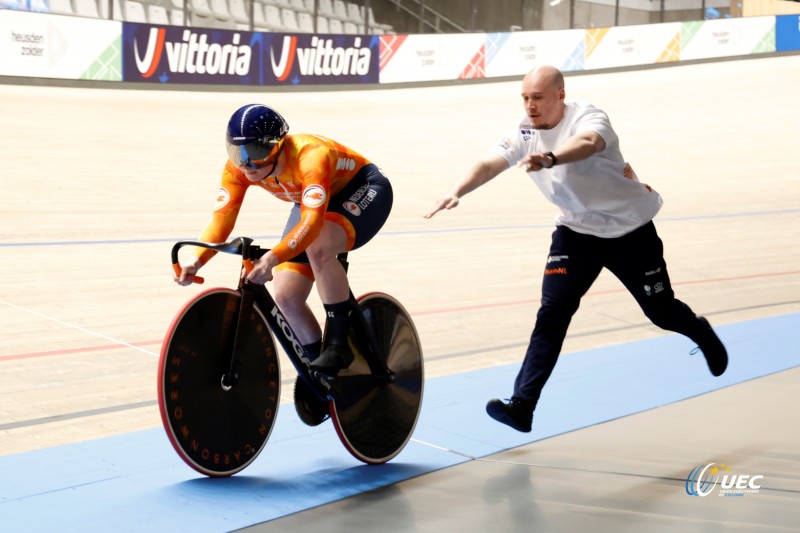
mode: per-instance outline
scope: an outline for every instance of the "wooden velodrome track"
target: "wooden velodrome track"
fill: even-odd
[[[293,132],[322,133],[355,148],[379,164],[394,182],[395,208],[382,234],[351,258],[351,283],[356,294],[378,289],[395,295],[412,314],[424,345],[427,378],[520,361],[533,323],[555,207],[548,204],[521,170],[513,169],[465,198],[457,209],[423,220],[436,197],[448,190],[473,161],[522,116],[518,81],[441,87],[327,92],[200,92],[88,89],[0,85],[4,139],[0,146],[3,198],[0,220],[0,450],[1,456],[160,426],[155,379],[160,342],[173,315],[191,295],[210,286],[235,284],[238,268],[234,257],[218,257],[205,268],[206,286],[183,288],[172,283],[168,253],[174,240],[195,237],[210,215],[225,157],[223,131],[229,114],[242,104],[257,102],[274,106],[286,116]],[[567,77],[567,100],[588,100],[607,111],[621,139],[623,151],[641,178],[662,193],[666,204],[656,220],[677,296],[717,325],[800,312],[800,170],[796,120],[800,117],[800,55]],[[588,294],[572,325],[563,353],[666,335],[649,324],[620,282],[604,272]],[[256,237],[265,246],[277,241],[289,206],[256,189],[249,194],[234,234]],[[796,456],[800,445],[797,414],[766,411],[753,416],[790,428],[783,446]],[[283,400],[290,400],[294,369],[283,360]],[[796,369],[784,373],[784,390],[797,391],[800,375]],[[511,382],[495,395],[507,398]],[[692,411],[698,422],[708,413]]]

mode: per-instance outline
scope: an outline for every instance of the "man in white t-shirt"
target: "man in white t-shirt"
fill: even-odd
[[[618,138],[604,112],[590,104],[566,103],[563,74],[553,66],[542,66],[531,71],[523,78],[522,95],[526,116],[510,135],[501,139],[484,158],[472,167],[451,192],[438,200],[426,218],[430,218],[439,211],[456,207],[463,196],[486,183],[513,165],[523,167],[548,200],[559,208],[543,278],[541,304],[528,348],[509,401],[490,400],[485,408],[491,417],[521,432],[530,432],[533,412],[542,390],[556,363],[570,322],[581,300],[603,268],[608,268],[625,286],[635,298],[648,318],[659,327],[685,335],[698,344],[713,375],[718,377],[725,371],[728,361],[726,349],[705,318],[697,316],[689,307],[674,297],[663,255],[663,246],[652,221],[663,203],[660,195],[638,179],[621,154]]]

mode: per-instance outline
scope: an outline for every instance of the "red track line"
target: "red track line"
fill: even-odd
[[[762,278],[778,276],[795,275],[800,274],[800,269],[795,271],[777,272],[772,273],[758,274],[746,275],[722,278],[716,278],[705,280],[696,280],[673,283],[673,285],[686,285],[703,283],[718,282],[742,280],[745,279]]]
[[[541,298],[539,298],[515,301],[501,302],[498,303],[459,307],[458,308],[452,307],[448,308],[414,312],[411,316],[421,316],[473,310],[529,304],[539,302]],[[762,278],[775,276],[798,275],[800,271],[789,271],[783,272],[747,275],[699,280],[694,280],[679,282],[672,282],[673,286],[697,284],[722,282],[756,278]],[[591,291],[584,296],[587,297],[627,292],[628,290],[624,288],[601,291]]]
[[[102,351],[122,348],[126,347],[119,344],[112,344],[110,345],[104,345],[76,348],[26,353],[5,355],[0,357],[0,362],[10,360],[14,360],[34,358],[47,356],[62,355],[95,351]],[[153,340],[134,343],[129,343],[136,346],[144,346],[148,345],[161,344],[163,340]]]
[[[0,362],[12,360],[35,358],[39,357],[96,351],[101,351],[121,348],[122,346],[117,344],[37,352],[5,355],[0,357]],[[505,307],[517,305],[524,305],[539,302],[539,298],[519,300],[460,307],[454,307],[414,312],[411,316],[423,316],[501,307]],[[677,282],[672,282],[673,286],[734,281],[746,279],[793,275],[800,274],[800,270],[792,271],[748,275]],[[586,296],[588,297],[627,292],[625,288],[609,290],[588,292]],[[151,340],[131,344],[138,346],[161,344],[163,340]]]

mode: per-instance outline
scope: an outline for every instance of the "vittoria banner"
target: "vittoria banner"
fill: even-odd
[[[123,81],[141,82],[246,85],[356,84],[378,83],[379,40],[377,36],[342,35],[280,34],[253,32],[125,24],[123,28]]]

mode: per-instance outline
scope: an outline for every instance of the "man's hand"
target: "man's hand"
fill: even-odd
[[[543,153],[534,153],[526,156],[516,164],[519,167],[524,167],[525,171],[529,172],[538,171],[544,168],[551,168],[553,165],[553,160],[547,155]]]
[[[455,194],[451,194],[437,200],[432,210],[423,217],[429,219],[435,215],[438,212],[444,209],[451,209],[455,207],[459,204],[459,199]]]

